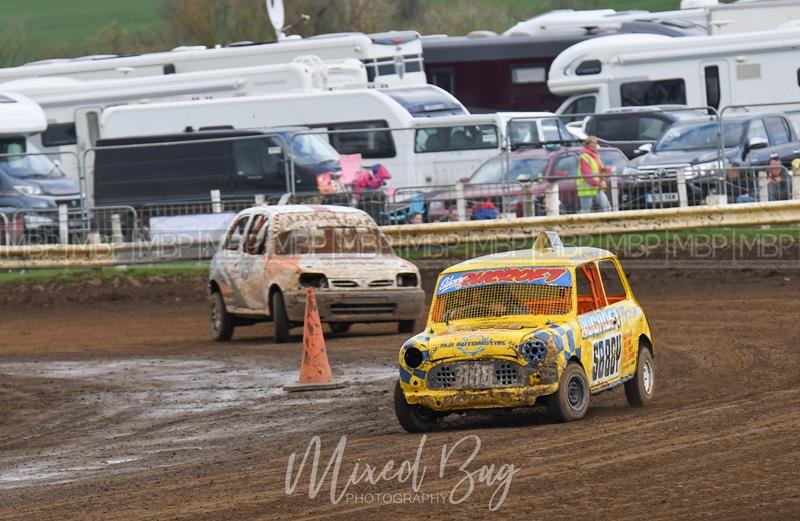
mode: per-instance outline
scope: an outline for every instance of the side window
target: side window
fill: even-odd
[[[704,72],[706,93],[706,101],[709,106],[718,109],[720,104],[721,95],[720,86],[719,67],[715,65],[713,66],[708,66],[704,68]]]
[[[541,121],[541,125],[542,141],[546,142],[557,141],[561,141],[565,139],[561,134],[561,130],[559,125],[560,121],[555,119],[547,119]]]
[[[766,129],[762,120],[760,119],[752,120],[749,126],[747,136],[748,142],[754,138],[760,138],[768,141],[768,137]]]
[[[635,126],[635,115],[619,115],[617,116],[599,116],[595,118],[594,133],[597,137],[605,141],[613,142],[633,139],[632,133]]]
[[[616,264],[610,260],[603,260],[598,263],[599,269],[604,291],[608,304],[619,302],[627,298],[627,293]]]
[[[586,114],[590,114],[595,112],[596,102],[595,96],[584,96],[576,99],[565,108],[562,114],[562,121],[569,122],[580,120],[584,118]],[[570,115],[577,115],[572,117],[567,117]]]
[[[669,122],[656,117],[643,115],[639,117],[638,126],[638,134],[637,136],[638,140],[657,140],[665,131],[669,124]]]
[[[224,249],[231,250],[235,251],[238,250],[244,236],[246,227],[250,216],[246,215],[239,218],[230,230],[226,239]]]
[[[556,161],[554,169],[554,174],[558,176],[573,176],[577,175],[578,161],[578,156],[575,154],[568,154],[561,157]]]
[[[433,68],[430,75],[431,80],[431,84],[435,85],[451,93],[455,93],[455,77],[454,68]]]
[[[594,263],[587,263],[576,268],[577,295],[578,307],[577,312],[580,314],[587,313],[601,308],[605,306],[605,302],[597,268]]]
[[[512,82],[514,85],[525,84],[546,83],[547,76],[545,67],[541,65],[511,65],[511,72]]]
[[[395,144],[390,131],[382,130],[366,130],[370,129],[387,129],[389,124],[385,121],[362,121],[327,125],[328,131],[359,130],[354,132],[341,132],[329,134],[329,140],[332,146],[341,154],[352,154],[361,153],[363,159],[394,157],[396,156]]]
[[[41,137],[43,145],[48,147],[75,144],[77,143],[75,123],[50,123],[42,134]]]
[[[644,81],[624,83],[620,86],[621,102],[622,106],[636,106],[670,104],[686,104],[686,92],[685,81],[682,79],[668,79],[670,80],[650,81]]]
[[[236,175],[242,177],[262,177],[266,175],[270,176],[278,173],[283,174],[283,169],[280,168],[281,150],[271,139],[267,140],[261,139],[245,139],[232,142],[232,146]]]
[[[498,147],[498,134],[495,125],[471,125],[467,126],[461,126],[426,128],[417,129],[415,139],[415,152],[420,153],[444,151],[453,151],[483,149],[492,149]]]
[[[245,245],[245,252],[251,255],[263,255],[266,250],[265,245],[266,247],[267,225],[266,227],[267,219],[265,215],[256,215],[253,219],[247,232],[247,237]]]
[[[791,134],[784,119],[777,117],[770,117],[766,119],[766,126],[773,145],[780,145],[788,143],[791,141]]]

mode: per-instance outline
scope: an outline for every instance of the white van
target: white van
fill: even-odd
[[[382,164],[391,172],[394,186],[423,185],[424,179],[416,172],[414,151],[416,118],[436,120],[443,116],[467,114],[466,108],[451,95],[438,87],[426,85],[415,87],[401,87],[381,89],[357,88],[331,91],[297,92],[277,95],[130,105],[114,107],[84,115],[84,125],[78,124],[78,140],[99,137],[104,139],[171,134],[208,129],[261,129],[273,127],[300,126],[312,127],[312,132],[323,133],[338,152],[345,154],[361,153],[364,165]],[[98,121],[92,130],[92,121]]]

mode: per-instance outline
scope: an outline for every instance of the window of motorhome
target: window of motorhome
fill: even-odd
[[[562,122],[570,122],[584,119],[582,115],[591,114],[595,112],[596,102],[596,96],[584,96],[573,100],[562,112]],[[571,115],[577,115],[579,116],[568,117]]]
[[[324,125],[330,131],[339,131],[355,129],[360,131],[335,133],[327,135],[331,144],[340,154],[352,154],[361,153],[364,159],[395,157],[396,153],[395,144],[390,131],[380,130],[371,131],[366,129],[385,129],[390,127],[385,120],[341,123]]]
[[[686,94],[685,81],[682,79],[667,79],[669,80],[645,81],[623,83],[620,88],[622,106],[636,106],[651,105],[674,104],[686,104]]]
[[[575,75],[590,75],[599,74],[602,70],[602,66],[600,60],[587,60],[580,63],[576,69]]]
[[[770,117],[766,119],[766,127],[771,138],[771,142],[775,145],[780,145],[788,143],[791,141],[791,132],[787,126],[787,122],[782,118],[778,117]]]
[[[455,72],[453,68],[449,67],[445,68],[435,68],[431,70],[431,83],[451,93],[455,93]]]
[[[275,148],[280,152],[280,147],[271,140],[257,139],[247,139],[245,140],[233,141],[232,146],[236,175],[242,177],[261,177],[267,175],[273,175],[279,173],[283,173],[280,163],[280,153],[268,153]]]
[[[420,153],[484,149],[498,148],[498,133],[495,125],[481,125],[451,126],[445,127],[423,128],[416,130],[415,143],[415,152]]]
[[[41,137],[43,145],[49,147],[54,146],[71,145],[77,143],[76,131],[74,123],[50,123],[42,134]]]
[[[715,65],[716,66],[708,66],[704,68],[706,95],[706,101],[708,105],[716,109],[719,109],[721,95],[720,88],[719,67]]]
[[[574,139],[572,135],[561,121],[557,119],[547,119],[541,121],[541,127],[542,139],[545,142],[560,141],[568,141]]]
[[[512,84],[521,84],[546,83],[546,71],[544,66],[538,65],[512,65],[511,68]]]

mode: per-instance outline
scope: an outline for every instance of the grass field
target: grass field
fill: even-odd
[[[116,23],[120,31],[129,35],[156,34],[160,29],[164,2],[169,0],[82,0],[75,2],[60,0],[3,0],[0,4],[0,46],[21,48],[8,57],[0,47],[0,61],[5,65],[28,60],[55,57],[59,55],[77,55],[83,52],[113,52],[109,49],[97,48],[96,42],[101,31]],[[517,20],[527,18],[530,14],[564,6],[568,2],[553,0],[493,0],[485,2],[495,7],[499,15],[494,20],[494,27],[485,27],[501,32]],[[654,11],[678,8],[679,0],[640,0],[580,1],[568,3],[576,8],[595,7],[611,7],[618,10],[643,9]],[[452,5],[454,9],[458,8],[459,0],[424,0],[427,5]],[[251,0],[261,4],[262,0]],[[447,28],[442,28],[441,32],[447,32]]]

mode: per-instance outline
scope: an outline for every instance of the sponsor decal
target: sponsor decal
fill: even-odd
[[[618,334],[599,339],[592,344],[593,349],[592,368],[592,384],[598,384],[611,380],[618,376],[620,367],[620,363],[622,348],[621,336]]]
[[[578,320],[583,332],[583,337],[589,337],[605,333],[606,332],[618,329],[621,325],[621,318],[618,310],[612,308],[581,316]]]
[[[482,335],[471,335],[464,337],[455,344],[455,347],[464,354],[472,356],[479,354],[488,347],[493,346],[505,346],[507,342],[500,340],[494,340]]]
[[[441,295],[467,288],[506,284],[550,285],[567,287],[571,286],[571,278],[568,269],[563,267],[532,267],[528,268],[505,268],[478,270],[448,274],[441,278],[437,291],[437,295]]]

